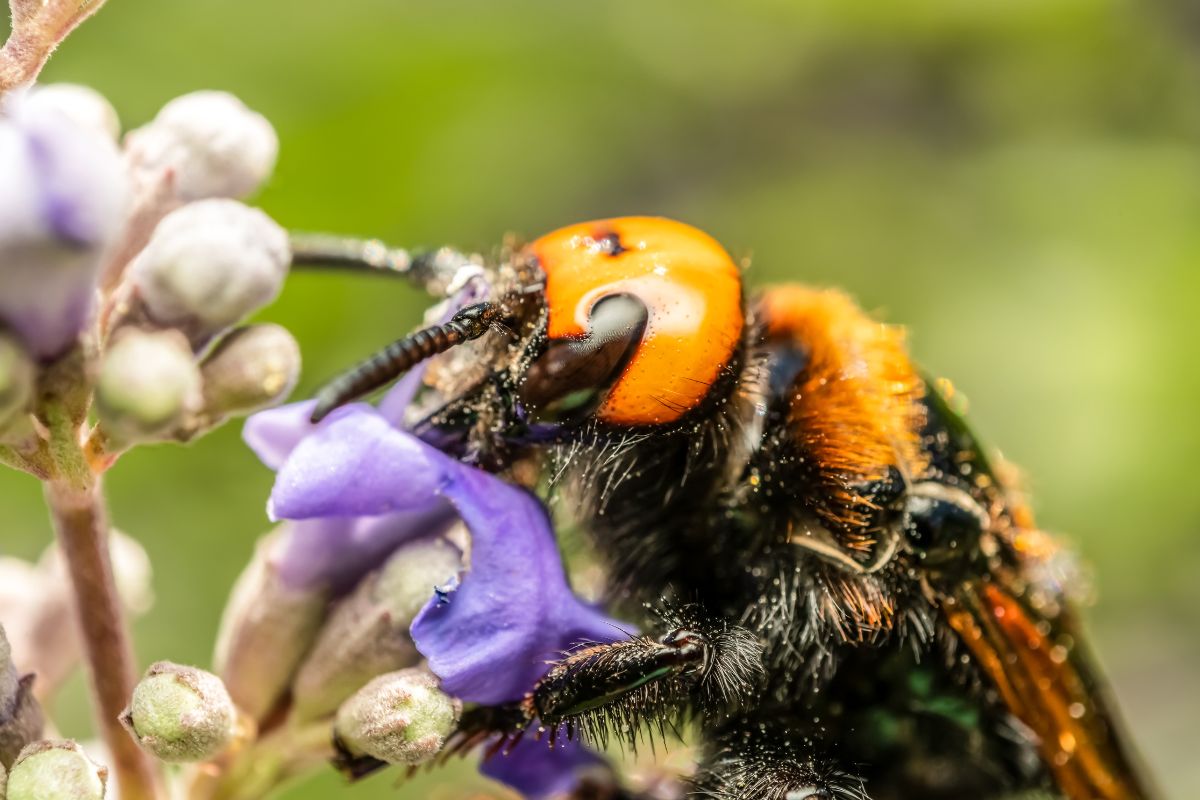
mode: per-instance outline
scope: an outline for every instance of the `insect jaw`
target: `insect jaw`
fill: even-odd
[[[906,492],[907,499],[905,510],[910,515],[917,513],[922,507],[938,502],[950,504],[967,513],[977,521],[981,533],[986,533],[991,527],[991,517],[983,507],[964,490],[934,481],[924,481],[910,485]]]
[[[811,553],[826,562],[857,575],[868,575],[878,572],[890,563],[899,549],[902,531],[895,525],[886,528],[868,562],[859,562],[840,544],[833,533],[813,517],[805,515],[789,526],[787,542]]]

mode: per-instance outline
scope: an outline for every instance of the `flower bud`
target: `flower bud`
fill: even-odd
[[[5,188],[0,193],[0,323],[15,332],[35,358],[48,361],[67,350],[91,319],[98,270],[106,249],[117,237],[125,221],[127,181],[118,151],[109,137],[76,122],[52,102],[31,102],[27,95],[12,98],[0,110],[0,174]]]
[[[0,432],[4,431],[10,423],[28,409],[33,395],[35,378],[34,364],[17,341],[10,336],[0,333]]]
[[[131,276],[147,315],[158,324],[182,328],[195,345],[233,325],[273,299],[280,290],[291,259],[287,233],[261,211],[231,200],[206,200],[184,206],[168,214],[157,226],[148,244],[131,265]]]
[[[313,648],[299,671],[293,684],[293,708],[299,719],[313,719],[332,712],[348,697],[375,676],[414,665],[420,659],[409,633],[411,622],[433,595],[434,587],[444,583],[461,569],[462,556],[458,549],[440,536],[410,542],[398,548],[381,569],[364,579],[351,594],[338,604],[323,627]]]
[[[239,708],[255,719],[263,719],[284,693],[301,659],[315,637],[329,599],[325,589],[293,588],[281,579],[273,555],[275,548],[288,534],[289,527],[306,523],[287,523],[259,541],[252,559],[236,582],[222,616],[213,663]]]
[[[235,330],[225,337],[204,360],[201,366],[203,381],[203,415],[214,422],[232,414],[244,414],[272,405],[287,396],[294,386],[299,374],[301,357],[299,347],[292,335],[283,327],[272,324],[259,324]]]
[[[31,107],[52,109],[64,115],[80,127],[98,132],[115,141],[121,132],[118,116],[112,105],[98,92],[86,86],[68,83],[56,83],[36,86],[30,91],[27,102]]]
[[[20,676],[12,660],[10,646],[2,626],[0,628],[0,764],[11,765],[18,754],[27,744],[41,736],[43,721],[41,710],[32,692],[33,675]]]
[[[378,676],[356,693],[338,709],[335,724],[335,735],[352,754],[370,756],[391,764],[420,765],[437,754],[457,723],[461,710],[461,702],[441,691],[435,677],[425,669],[413,668]]]
[[[107,769],[93,762],[76,742],[67,740],[48,740],[33,743],[23,749],[10,770],[7,788],[7,800],[104,800],[107,781]]]
[[[142,748],[160,760],[171,762],[194,762],[208,760],[223,751],[233,739],[237,725],[237,710],[224,685],[217,676],[199,669],[166,662],[157,662],[150,667],[141,681],[135,686],[129,707],[121,717],[122,723]]]
[[[234,96],[224,92],[200,91],[181,96],[167,103],[151,123],[130,133],[126,142],[127,155],[138,183],[154,183],[163,172],[170,171],[174,173],[174,187],[179,199],[185,202],[212,197],[242,198],[254,191],[273,170],[278,150],[278,140],[270,123],[261,115],[249,109]]]
[[[199,370],[188,342],[175,330],[153,332],[130,328],[121,332],[105,354],[95,392],[97,414],[110,435],[119,441],[130,442],[152,439],[169,432],[180,423],[184,416],[199,407],[201,400],[201,382]]]

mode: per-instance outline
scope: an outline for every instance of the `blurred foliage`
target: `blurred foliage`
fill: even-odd
[[[739,256],[752,256],[751,281],[794,280],[843,286],[888,319],[909,325],[918,360],[969,395],[975,427],[1026,469],[1043,525],[1064,533],[1094,570],[1100,601],[1088,614],[1097,645],[1146,757],[1173,798],[1200,794],[1193,721],[1200,713],[1200,497],[1198,477],[1200,368],[1200,12],[1191,0],[757,0],[562,2],[319,0],[113,0],[54,56],[43,78],[88,83],[108,94],[129,128],[145,122],[169,97],[198,88],[229,89],[274,121],[282,141],[281,162],[260,203],[288,227],[377,235],[403,245],[448,243],[490,250],[508,233],[531,236],[580,219],[635,213],[674,215],[708,229]],[[157,568],[158,606],[138,627],[141,658],[207,662],[224,595],[265,522],[263,505],[271,478],[229,429],[189,449],[163,447],[133,454],[108,481],[118,525],[145,541]],[[352,359],[412,326],[424,302],[401,285],[303,274],[264,315],[293,329],[308,359],[301,395]],[[32,557],[51,538],[35,483],[6,473],[0,477],[4,551]],[[442,789],[444,774],[393,790],[389,777],[373,779],[355,797],[461,797],[467,784]],[[57,709],[68,733],[86,733],[86,701],[79,681]],[[288,797],[331,797],[337,779],[328,774]]]

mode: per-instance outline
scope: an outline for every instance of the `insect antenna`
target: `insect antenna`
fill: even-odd
[[[296,233],[291,235],[292,267],[297,268],[319,268],[345,270],[400,276],[435,294],[440,294],[451,281],[458,269],[471,263],[471,259],[465,254],[446,248],[414,253],[402,248],[390,248],[379,239],[364,240],[333,235]]]
[[[389,383],[421,362],[456,346],[481,337],[503,316],[499,305],[491,302],[482,302],[459,310],[448,322],[421,329],[390,344],[380,351],[331,381],[317,393],[317,402],[311,418],[312,422],[317,423],[339,406],[363,396]]]

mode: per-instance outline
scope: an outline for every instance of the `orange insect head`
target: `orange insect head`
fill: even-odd
[[[608,423],[631,426],[670,423],[698,405],[731,357],[743,330],[740,270],[720,244],[701,230],[672,220],[649,217],[627,217],[583,223],[557,230],[531,243],[528,249],[538,260],[546,278],[545,296],[548,309],[548,335],[552,340],[586,337],[593,307],[602,298],[623,294],[635,297],[647,308],[648,320],[640,345],[596,415]]]

